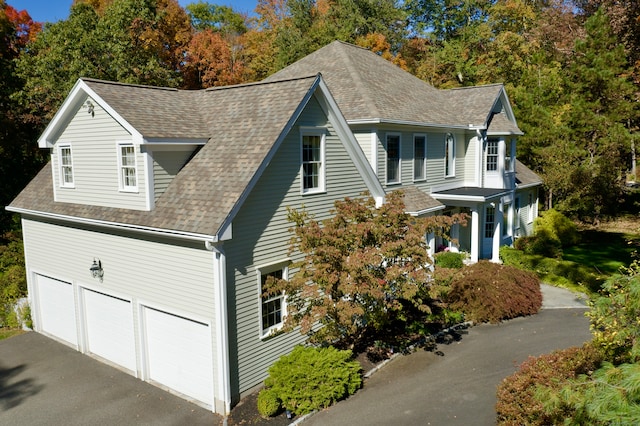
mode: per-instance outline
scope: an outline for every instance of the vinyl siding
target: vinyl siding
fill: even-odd
[[[155,201],[162,195],[170,183],[173,179],[186,163],[192,155],[193,151],[154,151],[152,155],[153,159],[154,193]]]
[[[281,355],[304,341],[304,337],[295,331],[264,339],[260,338],[260,325],[259,310],[260,300],[257,267],[283,261],[289,258],[288,249],[291,235],[288,230],[291,226],[287,219],[287,207],[299,209],[304,205],[305,209],[318,219],[327,218],[335,200],[358,196],[367,188],[316,101],[312,100],[285,140],[251,193],[233,223],[233,239],[225,245],[230,296],[230,306],[236,306],[235,315],[230,315],[231,329],[237,332],[235,345],[231,343],[231,360],[238,363],[237,383],[232,383],[232,394],[238,394],[260,384],[266,376],[266,370]],[[300,135],[298,126],[326,126],[326,193],[301,196],[300,169]]]
[[[27,277],[30,282],[36,273],[72,283],[78,296],[78,285],[115,293],[122,297],[131,298],[134,306],[139,303],[185,316],[193,315],[210,321],[213,329],[214,313],[213,262],[212,254],[201,243],[183,244],[179,241],[166,239],[158,240],[140,238],[135,235],[115,232],[105,233],[95,228],[76,228],[57,222],[23,218],[23,231],[27,264]],[[89,269],[95,257],[101,261],[104,269],[104,278],[102,283],[90,276]],[[134,328],[136,332],[136,345],[139,340],[138,321],[139,309],[134,309]]]
[[[138,192],[123,192],[119,190],[118,142],[132,141],[132,135],[93,100],[89,99],[94,104],[94,115],[90,114],[84,102],[55,143],[52,153],[52,163],[54,182],[54,192],[57,201],[102,206],[143,210],[147,209],[144,157],[140,152],[140,147],[136,146],[136,157]],[[61,144],[70,144],[72,148],[74,183],[74,188],[60,188],[60,174],[58,148]]]

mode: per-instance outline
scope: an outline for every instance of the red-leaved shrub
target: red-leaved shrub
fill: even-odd
[[[497,400],[496,409],[499,425],[509,426],[524,425],[545,425],[562,424],[568,414],[559,410],[555,411],[544,410],[542,404],[535,396],[537,386],[544,386],[558,390],[570,380],[582,374],[589,374],[597,369],[603,360],[599,351],[589,342],[581,347],[573,347],[537,357],[531,357],[521,365],[518,371],[502,381],[497,390]]]
[[[487,322],[496,323],[507,319],[534,314],[538,312],[542,304],[542,297],[539,280],[535,274],[512,267],[486,261],[482,261],[462,269],[456,274],[451,282],[451,288],[447,296],[447,301],[451,310],[464,312],[466,319],[478,322]]]

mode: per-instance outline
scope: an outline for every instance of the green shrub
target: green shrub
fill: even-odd
[[[297,346],[289,355],[283,356],[269,368],[269,376],[265,381],[266,387],[271,389],[282,402],[282,406],[293,413],[301,415],[324,408],[354,393],[362,384],[361,368],[359,363],[352,359],[352,352],[348,350],[343,351],[330,347],[325,348]]]
[[[559,241],[562,247],[566,247],[574,245],[578,243],[580,238],[575,223],[561,213],[553,209],[542,212],[539,217],[534,221],[534,233],[537,234],[543,230],[548,236],[548,238]]]
[[[542,297],[538,278],[533,273],[515,268],[486,261],[482,261],[461,270],[453,279],[447,299],[450,309],[464,312],[467,319],[477,322],[490,322],[495,323],[503,320],[537,313],[542,304]]]
[[[536,396],[539,386],[545,385],[550,389],[560,389],[572,379],[582,374],[587,374],[597,369],[602,361],[600,352],[588,343],[581,347],[573,347],[537,357],[531,357],[520,366],[517,372],[504,379],[498,387],[496,408],[499,425],[541,425],[562,424],[567,413],[559,409],[548,409]]]
[[[275,390],[270,388],[263,388],[259,393],[257,399],[257,407],[259,412],[262,416],[266,418],[274,416],[280,412],[281,408],[281,402]]]
[[[531,258],[525,254],[522,250],[506,246],[501,246],[499,252],[499,256],[504,265],[511,266],[521,269],[528,270],[533,270],[532,265]],[[519,239],[515,241],[519,241]]]
[[[461,269],[464,265],[463,261],[465,257],[464,253],[450,252],[440,252],[435,255],[435,266],[444,268]]]
[[[15,310],[15,305],[19,299],[26,296],[27,292],[26,274],[24,260],[22,239],[18,233],[9,233],[4,235],[2,239],[6,240],[8,244],[0,246],[0,326],[18,327],[19,323]]]
[[[526,254],[533,255],[539,255],[552,258],[560,258],[562,255],[562,247],[561,242],[550,233],[547,229],[543,228],[536,232],[534,235],[517,238],[514,243],[515,248],[522,251]]]

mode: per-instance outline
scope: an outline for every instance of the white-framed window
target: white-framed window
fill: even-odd
[[[60,173],[60,186],[65,187],[75,187],[74,178],[72,150],[71,145],[60,145],[58,151],[59,155]]]
[[[270,277],[277,279],[288,279],[288,263],[284,263],[258,268],[259,292],[261,300],[260,307],[260,333],[261,337],[267,337],[272,333],[281,329],[284,323],[284,319],[286,315],[286,298],[284,293],[265,296],[265,285]]]
[[[426,135],[414,135],[414,168],[413,173],[414,177],[414,181],[420,181],[426,179]]]
[[[400,155],[400,134],[386,134],[386,184],[393,184],[401,182]]]
[[[520,198],[516,198],[515,200],[514,207],[514,216],[515,214],[514,221],[514,229],[518,230],[519,228],[520,230]]]
[[[456,158],[455,149],[455,139],[452,133],[447,133],[445,137],[445,148],[444,146],[445,154],[444,158],[445,164],[445,177],[450,177],[455,176],[455,156]]]
[[[504,216],[502,221],[507,223],[503,223],[502,232],[503,237],[507,237],[507,236],[511,235],[512,223],[512,215],[513,213],[511,209],[511,203],[506,203],[505,202],[503,211],[504,211],[506,217],[506,221],[504,221]]]
[[[528,223],[529,223],[533,222],[534,218],[534,207],[535,209],[534,201],[534,197],[532,193],[528,193]]]
[[[301,138],[302,160],[302,193],[324,192],[325,188],[325,135],[324,131],[303,131]]]
[[[511,142],[507,144],[506,148],[505,161],[505,167],[507,171],[512,172],[514,171],[515,155],[514,148],[515,150],[515,143],[516,142],[512,141]]]
[[[138,191],[137,180],[137,174],[136,157],[135,146],[130,143],[120,143],[118,146],[119,179],[120,186],[120,190],[130,192],[134,192]]]
[[[485,210],[485,217],[484,238],[491,238],[493,237],[495,222],[495,207],[488,205]]]
[[[493,172],[498,171],[499,147],[499,139],[490,139],[487,141],[486,158],[486,172]]]

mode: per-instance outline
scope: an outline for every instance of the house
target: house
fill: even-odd
[[[40,148],[51,150],[51,161],[7,208],[22,217],[29,296],[35,330],[221,414],[264,380],[268,366],[304,339],[297,333],[277,333],[287,312],[285,295],[263,299],[261,285],[269,275],[287,278],[291,259],[286,208],[304,208],[319,219],[329,216],[334,201],[368,192],[381,204],[387,191],[403,189],[408,212],[417,216],[462,211],[471,212],[471,225],[456,230],[459,242],[453,249],[469,250],[473,259],[497,256],[497,247],[529,229],[536,212],[538,177],[515,160],[515,141],[519,132],[502,85],[446,91],[436,90],[366,50],[337,41],[262,82],[196,91],[189,91],[80,79],[39,139]],[[428,236],[431,246],[451,244]]]

